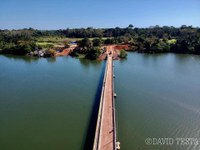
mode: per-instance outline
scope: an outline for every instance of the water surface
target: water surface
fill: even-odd
[[[128,150],[140,150],[171,149],[175,150],[198,149],[200,148],[200,144],[196,146],[194,145],[190,145],[182,146],[175,144],[171,146],[149,146],[145,144],[145,139],[149,137],[154,138],[200,138],[200,57],[192,55],[163,54],[159,55],[140,54],[134,53],[129,53],[127,60],[121,61],[115,61],[115,76],[116,74],[115,85],[116,91],[118,96],[116,101],[117,109],[118,131],[118,136],[121,143],[121,149]]]
[[[65,150],[63,149],[78,150],[83,149],[90,132],[92,112],[95,112],[95,101],[97,97],[97,90],[100,86],[99,82],[102,77],[102,71],[104,67],[104,63],[68,57],[58,57],[54,59],[34,58],[10,56],[1,56],[0,57],[0,149],[5,150]],[[155,146],[145,144],[145,138],[200,138],[200,61],[200,57],[192,55],[183,55],[171,54],[153,55],[133,53],[129,53],[127,60],[121,61],[115,61],[115,87],[117,95],[116,104],[118,138],[121,143],[121,149],[126,150],[155,150],[159,149],[180,150],[184,150],[189,149],[196,150],[200,149],[200,145],[185,145],[181,146],[175,144],[171,145]]]
[[[96,91],[98,86],[102,68],[102,64],[101,62],[78,59],[67,57],[61,57],[46,59],[42,58],[38,59],[31,59],[27,57],[5,56],[0,56],[0,149],[5,150],[67,150],[65,149],[78,150],[83,149],[85,142],[92,109],[94,103]]]

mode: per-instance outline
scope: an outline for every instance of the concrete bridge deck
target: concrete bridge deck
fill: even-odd
[[[113,72],[113,60],[112,51],[110,50],[108,51],[107,52],[107,63],[104,78],[102,90],[100,103],[98,117],[97,121],[95,137],[94,141],[93,150],[116,150],[116,131],[115,116],[115,112],[114,93]]]

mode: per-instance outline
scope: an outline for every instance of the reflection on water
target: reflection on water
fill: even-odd
[[[100,62],[102,61],[94,60],[82,59],[78,59],[80,63],[83,67],[87,68],[91,66],[97,66],[102,63]],[[92,63],[91,64],[91,62],[92,62]]]
[[[30,150],[79,149],[86,149],[90,147],[91,129],[94,125],[91,119],[97,110],[96,105],[102,72],[105,63],[83,59],[79,59],[68,57],[44,58],[35,58],[5,55],[5,56],[0,55],[0,149],[5,150],[17,149],[24,150]],[[168,146],[164,145],[160,146],[145,145],[145,138],[161,137],[178,138],[200,138],[200,103],[199,99],[200,83],[200,57],[193,55],[161,54],[147,54],[129,53],[127,60],[114,61],[115,65],[115,89],[117,94],[116,105],[118,136],[121,145],[121,149],[129,150],[153,150],[158,149],[165,150],[172,150],[199,149],[200,145],[186,145],[182,146],[176,145]]]
[[[164,145],[145,145],[145,139],[149,137],[151,138],[155,137],[160,138],[164,137],[173,138],[200,138],[200,103],[199,99],[200,83],[199,77],[200,75],[200,57],[193,55],[160,54],[145,54],[129,53],[128,58],[126,63],[122,63],[118,61],[115,61],[115,73],[116,77],[115,84],[116,91],[118,96],[116,102],[118,119],[119,140],[121,143],[121,149],[142,150],[153,150],[157,149],[166,150],[174,150],[199,149],[200,145],[186,145],[182,146],[174,144],[170,146]]]
[[[49,57],[51,58],[46,58],[48,62],[52,63],[56,62],[56,57]]]
[[[93,110],[98,86],[98,82],[101,76],[102,67],[102,63],[97,63],[93,61],[87,61],[87,67],[78,61],[80,60],[68,57],[46,58],[41,58],[37,59],[28,57],[2,56],[1,54],[0,59],[0,129],[0,149],[5,150],[17,149],[24,150],[53,150],[57,149],[61,150],[70,149],[74,150],[83,149],[86,142],[88,127]]]
[[[48,62],[52,63],[56,62],[56,58],[58,57],[56,57],[42,58],[30,56],[22,56],[8,55],[1,55],[1,57],[5,57],[15,61],[23,61],[27,63],[31,63],[36,62],[42,59],[46,60]]]
[[[5,57],[15,61],[23,61],[27,63],[37,62],[40,58],[36,57],[25,56],[21,56],[9,55],[0,55],[1,57]]]

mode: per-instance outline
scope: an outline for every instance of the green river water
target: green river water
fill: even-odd
[[[87,149],[85,146],[86,141],[91,140],[88,132],[92,132],[90,126],[92,121],[91,116],[97,108],[94,104],[96,100],[100,82],[102,78],[105,62],[92,61],[67,57],[60,57],[48,59],[42,58],[38,59],[34,58],[10,56],[4,56],[0,55],[0,150],[76,150]],[[175,140],[172,145],[157,145],[152,143],[149,145],[145,143],[145,139],[150,138],[169,138],[173,139],[178,138],[191,138],[195,139],[200,138],[200,57],[193,55],[185,55],[171,54],[153,55],[133,53],[129,53],[127,60],[119,61],[114,61],[115,83],[115,92],[117,93],[116,106],[117,130],[118,140],[120,141],[122,150],[155,150],[160,149],[185,150],[189,149],[194,150],[200,150],[200,144],[194,144],[178,145]]]

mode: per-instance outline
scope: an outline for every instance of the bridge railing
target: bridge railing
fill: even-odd
[[[114,75],[112,78],[113,82],[112,83],[113,85],[112,86],[113,90],[112,88],[113,93],[112,91],[112,96],[113,110],[113,118],[114,132],[114,139],[113,137],[114,141],[114,150],[116,150],[116,144],[117,138],[117,134],[116,130],[117,132],[116,125],[116,117],[115,113],[116,115],[115,106],[115,101],[114,90],[115,92],[114,85]],[[114,72],[114,65],[112,60],[112,73],[113,71],[112,76]]]

